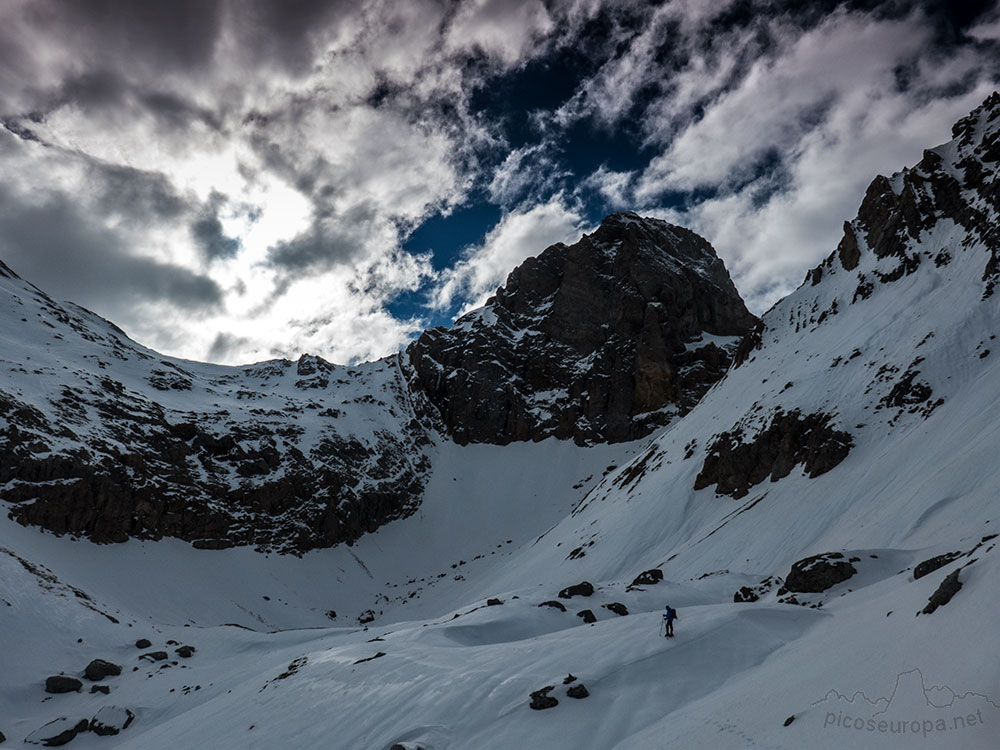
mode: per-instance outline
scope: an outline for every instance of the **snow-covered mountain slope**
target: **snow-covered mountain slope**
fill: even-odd
[[[354,540],[384,523],[413,513],[422,500],[430,466],[427,448],[440,441],[501,443],[554,436],[583,443],[636,439],[690,409],[704,391],[724,373],[738,339],[754,323],[711,245],[690,231],[632,214],[616,214],[574,246],[553,245],[515,270],[497,296],[447,330],[436,328],[404,351],[376,362],[341,368],[311,355],[238,367],[221,367],[163,357],[131,341],[110,323],[76,306],[60,304],[0,265],[0,495],[20,522],[103,542],[175,536],[207,549],[249,544],[259,549],[296,552]]]
[[[48,732],[76,727],[110,705],[129,709],[136,718],[116,736],[79,733],[72,747],[141,748],[216,747],[451,748],[790,748],[995,748],[1000,717],[998,512],[1000,413],[1000,295],[993,292],[1000,193],[995,146],[1000,135],[1000,94],[956,126],[955,140],[927,153],[917,168],[874,181],[841,245],[796,292],[770,310],[739,350],[738,362],[689,413],[643,441],[584,447],[565,441],[459,446],[443,439],[429,446],[425,496],[418,511],[345,545],[292,557],[256,553],[249,549],[196,550],[173,539],[98,546],[0,520],[0,620],[4,681],[0,682],[0,730],[15,742],[62,717]],[[94,657],[124,666],[121,675],[100,681],[111,693],[45,694],[44,679],[61,671],[77,677]],[[660,611],[668,602],[680,612],[673,640],[660,637]],[[188,658],[175,652],[182,643],[197,648]],[[582,682],[587,698],[567,695]],[[161,649],[166,660],[138,657]]]
[[[336,366],[308,354],[293,362],[277,360],[241,367],[224,367],[166,358],[129,340],[117,327],[79,307],[60,304],[0,265],[0,414],[5,421],[0,436],[0,495],[17,519],[62,533],[84,534],[98,542],[119,542],[132,537],[178,537],[204,547],[255,545],[265,549],[298,550],[354,539],[389,519],[410,513],[419,501],[427,470],[428,433],[418,421],[398,356],[353,367]]]

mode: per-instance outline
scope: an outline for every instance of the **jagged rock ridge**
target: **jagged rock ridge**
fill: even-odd
[[[504,443],[553,437],[580,442],[633,440],[687,412],[725,371],[731,362],[730,346],[755,323],[710,244],[695,233],[663,221],[623,213],[610,215],[595,232],[571,246],[556,244],[516,268],[485,306],[464,316],[451,329],[429,329],[406,351],[421,387],[439,411],[448,432],[458,442]]]

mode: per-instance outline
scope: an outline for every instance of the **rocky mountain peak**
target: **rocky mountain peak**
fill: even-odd
[[[951,251],[930,246],[939,240],[933,235],[946,231],[952,224],[963,229],[967,236],[961,247],[962,253],[986,252],[985,266],[982,273],[983,297],[991,296],[1000,277],[1000,156],[1000,92],[994,92],[982,104],[952,127],[953,140],[935,148],[926,150],[917,164],[889,177],[878,175],[869,185],[856,218],[844,224],[844,235],[835,252],[806,277],[815,286],[825,275],[845,271],[858,278],[851,303],[868,298],[878,285],[890,284],[917,271],[924,260],[931,260],[936,268],[946,267],[954,255]],[[873,256],[872,268],[858,268],[866,255]]]
[[[438,328],[424,333],[407,351],[417,383],[440,413],[446,429],[458,442],[503,443],[554,436],[579,442],[635,440],[690,409],[730,364],[729,343],[739,338],[756,322],[740,298],[724,266],[708,242],[689,230],[632,213],[618,213],[607,217],[597,230],[572,245],[556,244],[518,266],[483,308],[470,312],[449,329]]]

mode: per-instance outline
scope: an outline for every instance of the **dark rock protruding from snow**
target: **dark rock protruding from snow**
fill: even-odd
[[[151,647],[152,643],[148,639],[142,638],[143,639],[138,639],[135,643],[136,648],[141,649],[146,649]]]
[[[40,727],[25,738],[25,743],[41,745],[47,747],[55,747],[64,745],[69,743],[79,734],[88,730],[90,722],[86,719],[75,720],[61,717]]]
[[[923,561],[914,567],[913,576],[915,580],[923,577],[946,565],[961,556],[963,552],[957,551],[936,556]]]
[[[558,594],[559,598],[568,599],[577,596],[590,597],[594,592],[594,588],[592,584],[586,581],[562,589]]]
[[[130,709],[113,706],[105,706],[99,710],[89,723],[89,730],[100,736],[110,736],[117,735],[131,724],[135,717],[134,713]]]
[[[183,645],[174,650],[177,655],[183,658],[190,658],[196,651],[195,647],[188,645]]]
[[[89,693],[93,694],[102,693],[100,694],[110,695],[110,687],[107,685],[95,684],[91,686]]]
[[[654,568],[641,573],[634,579],[630,585],[630,588],[643,585],[654,585],[663,580],[663,571]]]
[[[754,437],[748,438],[739,426],[721,434],[709,448],[702,468],[695,481],[694,489],[698,490],[715,484],[717,493],[738,498],[745,496],[753,486],[770,477],[771,481],[776,481],[789,475],[796,465],[802,465],[809,477],[816,477],[835,467],[846,458],[854,444],[851,434],[832,428],[832,416],[821,413],[803,415],[797,410],[785,412],[779,410],[773,416],[769,424]]]
[[[589,697],[589,692],[583,683],[579,683],[568,688],[567,692],[567,696],[576,699],[581,699]]]
[[[937,608],[948,604],[956,593],[961,589],[963,585],[959,578],[959,569],[947,575],[940,585],[930,597],[928,603],[921,612],[924,614],[932,614]]]
[[[598,621],[591,609],[585,609],[578,612],[577,616],[581,618],[585,624],[589,624]]]
[[[623,604],[618,602],[613,602],[602,606],[610,611],[621,616],[625,616],[629,614],[627,607]]]
[[[566,685],[570,684],[576,681],[578,678],[571,674],[573,673],[569,673],[566,678],[563,679],[563,684]]]
[[[530,694],[530,708],[537,710],[542,710],[554,707],[558,704],[558,700],[548,694],[555,686],[547,686],[535,691]]]
[[[168,659],[170,657],[166,651],[154,651],[143,654],[138,658],[145,659],[149,661],[163,661]]]
[[[555,600],[551,600],[540,603],[538,606],[541,607],[550,607],[558,610],[564,612],[566,611],[566,607],[562,603]]]
[[[794,563],[785,581],[784,587],[779,593],[786,591],[798,593],[817,593],[825,591],[833,586],[850,578],[857,573],[856,568],[849,562],[843,559],[844,555],[838,552],[820,554],[803,559]]]
[[[89,663],[85,669],[85,675],[87,679],[96,682],[100,681],[110,676],[117,676],[121,674],[122,668],[118,665],[102,659],[95,659]]]
[[[59,694],[71,692],[78,692],[82,687],[82,682],[76,678],[64,675],[57,675],[46,678],[45,687],[45,692],[55,694]]]
[[[742,337],[755,323],[711,245],[695,233],[659,220],[622,212],[607,217],[596,231],[570,246],[556,244],[518,266],[484,306],[467,314],[449,329],[437,328],[427,331],[406,350],[418,385],[437,409],[449,434],[460,444],[479,442],[503,444],[553,436],[582,444],[635,440],[691,409],[714,382],[724,374],[731,361],[730,350],[704,340],[703,336]]]
[[[734,603],[754,602],[771,590],[776,585],[780,586],[783,582],[780,577],[776,577],[768,576],[759,583],[754,586],[743,586],[735,593],[733,599]]]
[[[496,598],[489,598],[487,601],[487,606],[498,606],[504,604],[503,600]]]

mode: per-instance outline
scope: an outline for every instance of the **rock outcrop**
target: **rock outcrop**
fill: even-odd
[[[775,481],[788,476],[796,465],[802,465],[808,477],[816,477],[832,469],[847,457],[854,443],[850,433],[832,428],[832,416],[820,413],[804,415],[797,411],[784,412],[778,411],[773,415],[769,424],[754,437],[748,438],[739,426],[718,436],[709,448],[702,468],[695,481],[694,489],[698,490],[715,484],[717,493],[738,498],[745,496],[751,488],[768,478]]]
[[[626,213],[610,215],[595,232],[571,246],[556,244],[518,266],[483,308],[470,312],[449,329],[428,330],[406,350],[419,386],[437,409],[449,434],[460,444],[479,442],[503,444],[553,436],[580,444],[638,439],[690,409],[731,364],[731,348],[755,323],[710,244],[695,233],[662,221]]]
[[[787,592],[802,593],[820,593],[843,581],[847,580],[857,573],[857,569],[838,552],[834,552],[812,556],[795,562],[785,580],[784,586],[779,590],[779,595]]]
[[[921,612],[923,614],[931,614],[940,607],[948,604],[957,592],[961,589],[963,585],[959,578],[959,570],[955,570],[943,579],[941,584],[929,598],[928,603]]]
[[[56,675],[46,678],[45,687],[45,692],[53,694],[59,694],[71,692],[79,692],[82,687],[82,682],[76,678],[64,675]]]

